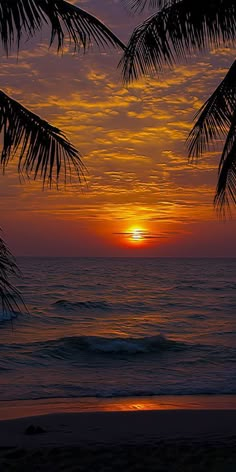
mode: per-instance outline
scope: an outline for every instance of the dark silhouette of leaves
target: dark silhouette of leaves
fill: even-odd
[[[232,117],[230,129],[226,140],[220,162],[219,169],[219,175],[216,194],[215,198],[215,202],[224,213],[227,208],[229,209],[230,201],[236,204],[236,109]]]
[[[189,157],[198,157],[210,149],[211,145],[215,143],[220,138],[226,139],[219,166],[219,176],[215,198],[215,202],[222,210],[225,206],[229,206],[229,200],[236,204],[236,183],[235,179],[236,139],[236,60],[232,65],[225,77],[197,114],[197,120],[188,138]]]
[[[127,82],[154,71],[159,72],[165,64],[172,66],[177,60],[186,58],[193,52],[205,50],[211,46],[217,47],[226,42],[234,42],[236,34],[236,4],[230,0],[200,0],[196,3],[189,0],[180,0],[164,7],[146,20],[134,30],[124,54],[122,61],[124,80]]]
[[[17,266],[15,259],[9,250],[4,241],[0,236],[0,301],[3,314],[15,312],[17,311],[20,312],[22,311],[22,307],[26,308],[24,304],[23,300],[18,290],[14,287],[10,281],[10,277],[15,276],[20,277],[20,272]]]
[[[7,55],[11,49],[13,43],[17,42],[18,49],[23,35],[24,34],[31,38],[45,23],[50,27],[51,31],[50,46],[56,41],[58,51],[63,49],[65,38],[68,37],[70,42],[74,44],[74,50],[79,51],[81,47],[85,50],[92,44],[96,44],[103,47],[108,45],[118,47],[124,49],[124,45],[111,30],[95,17],[82,9],[64,0],[0,0],[0,38]]]
[[[129,8],[135,12],[143,12],[143,10],[147,8],[150,9],[163,8],[161,7],[166,6],[173,3],[178,3],[176,2],[180,0],[122,0],[125,5]]]
[[[160,73],[165,65],[173,66],[177,60],[186,59],[192,54],[225,44],[234,44],[236,37],[236,4],[231,0],[199,0],[195,2],[188,0],[124,0],[128,6],[136,11],[141,10],[147,6],[160,9],[135,29],[131,37],[121,62],[125,82],[136,80],[140,76],[155,72]],[[219,167],[219,175],[215,199],[215,203],[222,211],[231,202],[236,203],[235,157],[236,147],[236,60],[224,79],[197,114],[197,120],[188,138],[189,157],[198,157],[208,150],[210,145],[221,139],[226,139]]]
[[[227,135],[236,105],[236,60],[231,67],[223,80],[206,102],[201,108],[197,114],[197,120],[188,138],[189,155],[198,157],[208,150],[212,142],[214,141],[223,135]]]
[[[28,110],[20,104],[8,96],[2,91],[0,91],[0,131],[3,135],[3,147],[0,159],[0,163],[4,171],[9,161],[16,156],[17,151],[19,151],[18,162],[18,170],[20,174],[25,174],[29,177],[32,173],[34,179],[39,176],[43,181],[43,185],[47,185],[51,187],[54,182],[57,186],[62,173],[65,184],[70,177],[73,170],[79,179],[84,176],[84,169],[79,152],[74,148],[59,129],[50,125],[50,124]]]

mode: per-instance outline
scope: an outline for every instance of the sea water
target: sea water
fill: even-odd
[[[18,262],[24,275],[17,285],[24,296],[29,312],[22,315],[15,313],[10,322],[10,314],[0,315],[0,401],[44,399],[76,399],[115,398],[175,395],[236,394],[236,259],[175,259],[153,258],[20,258]]]

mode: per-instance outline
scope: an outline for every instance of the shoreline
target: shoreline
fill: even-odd
[[[186,410],[236,410],[236,395],[184,395],[180,396],[166,395],[165,396],[139,397],[93,398],[51,398],[47,399],[0,401],[0,421],[5,420],[12,420],[22,418],[54,414],[73,413],[122,412],[135,411]]]

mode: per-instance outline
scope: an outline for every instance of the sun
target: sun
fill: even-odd
[[[139,227],[140,228],[134,227],[130,229],[129,234],[129,239],[131,243],[141,244],[145,242],[145,231]]]
[[[138,229],[134,229],[136,230],[133,230],[131,234],[131,238],[135,241],[141,241],[145,238],[143,238],[143,234],[142,230]]]

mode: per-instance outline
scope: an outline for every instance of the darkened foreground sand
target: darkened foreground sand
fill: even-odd
[[[0,421],[0,471],[77,471],[102,472],[115,471],[196,472],[202,471],[211,472],[236,472],[236,410],[223,410],[170,410],[163,411],[114,412],[58,414],[4,421]],[[45,431],[40,434],[28,435],[24,434],[27,427],[31,424]]]

